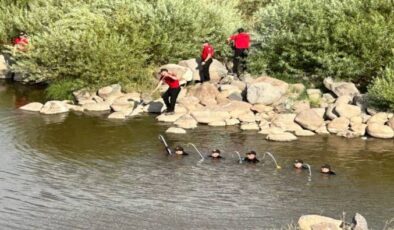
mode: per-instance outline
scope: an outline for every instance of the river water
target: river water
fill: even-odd
[[[157,137],[165,131],[168,125],[156,122],[153,116],[144,116],[120,122],[108,121],[105,116],[76,114],[72,113],[55,116],[47,116],[19,111],[17,107],[30,101],[43,101],[43,90],[9,84],[0,82],[0,229],[277,229],[296,222],[302,214],[319,214],[340,218],[344,210],[348,218],[358,211],[365,216],[373,229],[382,229],[386,221],[394,217],[394,141],[371,139],[366,140],[321,136],[301,138],[297,141],[288,143],[275,143],[265,141],[262,135],[251,132],[242,132],[237,127],[217,128],[202,126],[184,135],[165,135],[171,146],[184,145],[191,155],[183,157],[168,157]],[[244,151],[254,149],[261,154],[265,151],[273,152],[283,169],[277,171],[270,160],[255,165],[238,164],[232,150]],[[199,156],[185,144],[192,142],[205,151],[214,148],[222,149],[226,158],[220,162],[205,161],[199,163]],[[307,172],[298,172],[292,169],[292,161],[299,158],[312,165],[312,177],[309,182]],[[318,174],[318,167],[324,163],[330,163],[337,172],[337,176],[326,176]]]

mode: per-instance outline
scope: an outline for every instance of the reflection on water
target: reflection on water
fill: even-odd
[[[218,229],[255,229],[278,228],[298,219],[302,213],[315,213],[338,217],[345,211],[350,215],[357,211],[363,214],[375,229],[381,229],[386,221],[394,216],[394,140],[356,139],[349,140],[332,136],[305,138],[289,143],[278,143],[266,142],[261,135],[251,132],[242,132],[236,127],[223,128],[201,127],[184,135],[165,135],[171,146],[182,145],[192,154],[186,157],[168,157],[157,137],[169,126],[156,123],[153,116],[145,116],[122,122],[109,121],[103,116],[89,116],[71,113],[59,116],[47,116],[15,110],[16,87],[3,85],[0,91],[0,223],[3,229]],[[237,150],[243,153],[251,149],[257,150],[261,159],[265,151],[273,152],[283,169],[277,171],[269,158],[257,165],[238,164],[238,158],[232,151]],[[198,165],[199,155],[188,145],[189,141],[195,143],[204,154],[214,148],[223,149],[225,158],[221,162],[206,160]],[[308,172],[292,170],[293,159],[302,159],[312,166],[312,180],[308,182]],[[331,164],[338,175],[334,177],[320,175],[317,170],[323,162]],[[40,91],[34,91],[33,95],[25,94],[28,101],[40,99]]]

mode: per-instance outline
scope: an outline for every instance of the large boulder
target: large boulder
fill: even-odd
[[[357,106],[348,104],[339,104],[335,107],[335,111],[339,114],[340,117],[350,118],[349,119],[356,116],[360,116],[361,114],[361,108]]]
[[[192,117],[199,123],[206,124],[216,121],[225,121],[225,120],[230,118],[231,117],[229,113],[225,111],[213,111],[205,110],[201,110],[199,111],[195,111],[191,112]]]
[[[301,100],[303,101],[298,101],[294,102],[294,105],[293,103],[292,108],[295,113],[299,113],[305,110],[307,110],[311,108],[310,106],[310,102],[305,100]]]
[[[9,73],[9,69],[6,61],[4,56],[2,55],[0,55],[0,79],[5,79],[10,77],[11,76],[7,73]]]
[[[364,136],[366,132],[367,125],[362,123],[354,123],[352,124],[351,125],[351,131],[353,132],[358,136]]]
[[[368,123],[367,130],[367,132],[370,136],[378,138],[385,138],[383,139],[393,138],[394,136],[394,131],[391,127],[377,123]]]
[[[111,110],[110,105],[106,102],[102,102],[100,103],[91,103],[83,104],[82,107],[84,110],[94,112],[100,112],[109,111]]]
[[[112,110],[116,112],[122,112],[129,113],[134,109],[135,105],[135,104],[133,101],[129,102],[125,102],[119,101],[120,102],[115,101],[111,106]]]
[[[191,115],[187,114],[185,114],[175,121],[174,123],[177,127],[185,129],[193,129],[197,127],[197,122]]]
[[[331,230],[342,230],[341,226],[342,222],[341,220],[337,220],[329,217],[326,217],[318,215],[304,215],[299,218],[298,223],[300,230],[312,230],[312,226],[317,225],[322,223],[333,224],[330,226],[334,226],[337,227]]]
[[[273,107],[261,104],[256,104],[252,106],[251,109],[253,111],[259,113],[264,113],[273,111]]]
[[[266,138],[268,140],[273,141],[277,141],[284,142],[297,140],[297,137],[291,133],[287,132],[282,132],[284,133],[269,133]]]
[[[339,97],[340,96],[347,95],[351,97],[352,98],[355,96],[360,94],[359,90],[357,88],[354,83],[346,82],[333,82],[335,81],[331,78],[329,77],[324,79],[323,83],[327,89],[331,90],[335,95]]]
[[[259,77],[253,80],[253,83],[267,83],[273,86],[278,89],[281,93],[282,95],[286,94],[287,91],[289,87],[288,83],[285,82],[281,80],[274,78],[266,76],[261,76],[263,77]]]
[[[290,114],[277,114],[272,118],[271,123],[272,126],[280,128],[285,131],[289,131],[293,132],[298,130],[302,130],[301,126],[294,122],[296,115],[297,114],[293,114],[289,113]]]
[[[203,84],[198,84],[190,88],[189,93],[188,91],[188,96],[193,96],[199,99],[201,104],[206,105],[213,105],[217,104],[216,98],[219,94],[219,92],[217,88],[212,84],[208,82],[204,82]]]
[[[314,131],[318,134],[321,135],[326,135],[331,133],[327,130],[327,128],[325,124],[323,125]]]
[[[217,109],[220,111],[224,111],[228,112],[231,116],[233,118],[237,118],[241,115],[247,113],[249,113],[251,110],[252,105],[251,105],[248,103],[241,101],[232,101],[230,102],[225,104],[221,104],[219,108]]]
[[[319,128],[324,124],[324,120],[317,112],[312,109],[308,109],[301,112],[295,117],[295,122],[297,122],[299,124],[304,128],[309,130],[314,131]]]
[[[114,85],[104,87],[99,89],[98,92],[98,96],[105,100],[114,100],[114,99],[123,95],[121,91],[121,86],[118,84],[112,84]]]
[[[215,121],[208,123],[208,126],[217,127],[219,127],[226,126],[226,122],[224,121]]]
[[[369,118],[367,123],[368,125],[374,123],[381,124],[379,125],[384,125],[389,119],[388,114],[384,112],[378,112],[380,113],[376,113],[376,114]]]
[[[219,82],[221,78],[226,77],[228,72],[226,68],[222,63],[215,59],[213,59],[213,61],[209,69],[210,77],[212,82]],[[190,69],[193,73],[193,80],[198,81],[200,81],[200,77],[201,61],[200,59],[189,59],[187,60],[183,60],[178,63],[178,65],[186,67]]]
[[[52,114],[56,114],[65,113],[69,111],[68,107],[63,102],[59,101],[49,101],[47,102],[46,102],[42,108],[41,107],[40,113],[44,114],[48,114],[48,115]]]
[[[340,118],[336,118],[330,122],[327,126],[328,131],[331,133],[335,134],[339,132],[342,132],[348,130],[350,123],[349,119],[348,119],[345,117],[338,117]]]
[[[226,126],[231,126],[235,125],[240,124],[240,121],[239,120],[234,118],[229,118],[231,119],[227,119],[225,120]]]
[[[264,82],[259,82],[251,84],[247,88],[247,99],[249,103],[253,104],[257,104],[270,105],[279,100],[282,96],[283,95],[280,88],[274,86],[268,83]]]
[[[27,111],[38,112],[40,112],[43,107],[43,104],[38,102],[34,102],[27,104],[19,108],[19,109]]]
[[[157,68],[157,73],[159,73],[161,69],[166,69],[170,71],[171,72],[175,73],[179,80],[188,82],[193,80],[193,70],[187,67],[175,64],[167,64],[162,66],[158,69]],[[159,78],[158,74],[156,77]]]

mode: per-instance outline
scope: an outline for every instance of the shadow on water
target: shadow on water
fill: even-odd
[[[394,140],[358,139],[346,139],[333,136],[320,136],[305,138],[289,143],[266,142],[263,136],[254,132],[241,132],[237,127],[215,128],[204,126],[188,131],[188,135],[164,135],[170,146],[182,145],[191,155],[184,157],[166,155],[164,147],[156,138],[168,128],[168,124],[156,123],[154,116],[144,116],[121,122],[108,121],[105,114],[93,116],[72,113],[55,116],[47,116],[15,110],[16,86],[0,85],[0,225],[6,229],[213,229],[257,229],[278,228],[298,219],[301,214],[316,213],[339,218],[343,211],[350,213],[361,212],[375,229],[382,228],[385,221],[391,218],[394,212]],[[272,152],[283,169],[275,170],[271,161],[255,165],[241,164],[233,151],[239,151],[241,155],[250,150],[256,150],[260,159],[266,151]],[[206,160],[199,164],[200,156],[186,143],[194,143],[204,155],[214,148],[221,149],[225,159],[220,161]],[[312,180],[308,180],[309,172],[292,169],[293,159],[302,159],[312,165]],[[318,169],[322,163],[330,163],[338,175],[330,177],[318,173]],[[27,95],[28,101],[37,100],[43,91],[32,91],[35,96]]]

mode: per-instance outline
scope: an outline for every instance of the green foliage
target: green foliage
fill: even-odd
[[[236,0],[223,3],[219,1],[197,0],[152,0],[148,1],[120,0],[73,0],[69,1],[47,0],[33,0],[24,5],[12,3],[1,4],[0,19],[9,19],[0,25],[1,40],[8,43],[20,30],[27,31],[30,35],[31,44],[26,52],[17,51],[12,46],[7,46],[8,52],[12,53],[16,63],[13,67],[14,71],[25,74],[28,81],[37,82],[47,81],[56,85],[48,90],[48,94],[58,98],[65,94],[59,93],[62,86],[71,86],[70,82],[75,81],[83,82],[79,86],[96,88],[115,83],[119,83],[128,90],[149,88],[152,83],[152,70],[158,65],[198,56],[201,51],[201,45],[204,39],[210,40],[218,51],[219,58],[226,46],[224,40],[242,23],[235,8]]]
[[[64,81],[60,81],[52,82],[46,90],[46,97],[47,95],[48,99],[61,100],[65,99],[72,100],[72,92],[73,92],[84,87],[84,83],[80,80],[62,80]]]
[[[257,34],[257,46],[251,61],[251,67],[254,72],[266,71],[270,74],[286,74],[296,79],[301,79],[306,76],[311,81],[320,80],[326,76],[330,76],[346,80],[351,80],[366,86],[382,67],[387,65],[393,57],[391,50],[394,46],[394,1],[378,0],[350,0],[346,1],[336,0],[313,0],[309,1],[295,0],[279,0],[271,3],[257,13],[258,21],[255,27]]]
[[[369,93],[368,96],[370,103],[375,106],[379,108],[388,109],[394,111],[394,68],[387,67],[382,71],[381,76],[380,76],[374,79],[370,86],[368,88]]]

